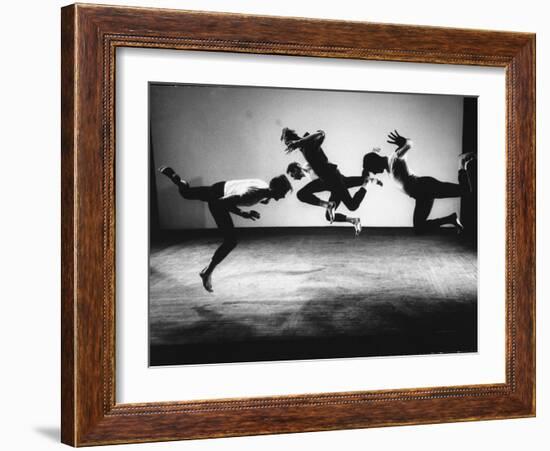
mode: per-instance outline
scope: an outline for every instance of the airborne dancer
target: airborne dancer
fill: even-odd
[[[326,191],[330,191],[326,183],[319,179],[308,164],[302,165],[297,162],[291,162],[287,168],[287,172],[294,180],[300,180],[307,177],[311,181],[297,192],[297,196],[300,200],[307,203],[308,198],[315,193]],[[350,223],[354,228],[356,237],[360,234],[362,227],[361,222],[359,217],[353,217],[340,213],[335,212],[333,222]],[[365,180],[363,176],[352,176],[350,177],[343,177],[346,188],[350,188],[362,186]],[[334,210],[336,211],[341,203],[340,199],[331,191],[329,202],[335,202]],[[382,182],[377,179],[369,178],[369,181],[375,182],[381,186]],[[330,221],[328,210],[325,214],[327,221]]]
[[[324,208],[326,217],[329,222],[349,222],[353,224],[357,235],[361,232],[361,226],[359,218],[348,218],[343,215],[336,215],[335,210],[342,202],[349,211],[356,211],[365,197],[367,183],[372,180],[367,177],[344,177],[340,172],[337,166],[329,161],[321,146],[325,138],[325,133],[320,130],[312,134],[306,133],[302,138],[293,130],[285,127],[282,131],[281,139],[287,147],[284,151],[288,154],[298,149],[304,157],[307,163],[307,171],[301,166],[297,164],[289,166],[290,173],[295,173],[297,178],[302,178],[304,172],[314,174],[315,179],[298,191],[297,196],[299,201]],[[331,195],[328,201],[324,201],[314,194],[321,191],[329,191]],[[349,192],[348,188],[357,186],[361,187],[352,197]]]
[[[261,217],[256,210],[244,211],[238,207],[245,206],[249,207],[260,203],[267,204],[272,198],[276,201],[283,198],[292,189],[289,180],[284,174],[273,178],[269,184],[259,179],[231,180],[218,182],[210,186],[191,187],[188,182],[184,180],[170,167],[162,166],[158,171],[166,176],[176,185],[181,196],[185,199],[202,201],[207,202],[210,211],[223,237],[223,242],[216,250],[209,264],[199,274],[202,280],[202,284],[207,291],[213,292],[212,281],[212,274],[215,269],[237,245],[237,236],[230,213],[255,221]]]
[[[453,225],[458,233],[462,232],[463,228],[456,212],[440,218],[432,219],[427,219],[432,209],[435,199],[452,198],[466,196],[471,194],[471,188],[466,169],[468,162],[475,157],[472,153],[461,154],[459,160],[458,183],[443,182],[430,176],[417,176],[410,172],[406,157],[408,152],[412,149],[413,145],[411,140],[402,136],[396,130],[388,135],[388,143],[395,145],[396,149],[389,157],[379,155],[378,150],[365,154],[363,164],[363,175],[376,174],[388,171],[397,183],[407,195],[415,200],[415,206],[413,216],[413,225],[416,233],[420,234],[438,229],[443,225],[448,224]]]

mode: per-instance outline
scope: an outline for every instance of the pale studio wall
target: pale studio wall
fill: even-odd
[[[284,146],[279,140],[282,126],[294,127],[300,134],[321,129],[326,133],[324,149],[330,159],[337,164],[344,175],[360,175],[363,155],[375,146],[382,147],[382,154],[390,154],[395,147],[386,143],[386,133],[395,129],[414,140],[416,146],[409,154],[408,159],[411,170],[418,175],[431,175],[443,181],[457,182],[457,157],[462,151],[463,97],[457,96],[365,93],[264,88],[151,85],[150,96],[152,145],[155,165],[170,165],[193,185],[211,184],[223,180],[245,178],[258,178],[268,181],[271,177],[285,172],[288,163],[295,160],[302,161],[299,151],[289,156],[283,153]],[[384,188],[370,187],[362,205],[354,215],[360,216],[365,226],[411,227],[414,202],[400,191],[387,176],[383,176]],[[160,228],[167,229],[209,228],[216,227],[204,202],[183,200],[168,179],[156,172]],[[236,226],[274,227],[295,226],[325,226],[324,211],[320,208],[300,203],[294,194],[305,182],[293,182],[294,192],[279,202],[254,207],[262,214],[261,220],[255,222],[234,217]],[[459,202],[455,198],[435,201],[432,217],[459,210]]]

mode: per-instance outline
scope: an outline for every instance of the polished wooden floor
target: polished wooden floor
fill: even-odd
[[[240,231],[240,244],[214,274],[214,294],[203,290],[198,273],[207,264],[220,240],[213,231],[166,235],[151,246],[149,323],[150,357],[151,365],[394,355],[464,352],[475,352],[477,348],[477,259],[475,250],[449,231],[435,235],[417,236],[409,229],[365,229],[359,238],[354,238],[351,228],[332,228],[314,229],[261,229]]]

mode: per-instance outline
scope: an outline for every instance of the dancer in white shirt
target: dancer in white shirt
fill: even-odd
[[[200,273],[203,285],[207,291],[212,292],[212,274],[215,269],[237,245],[237,238],[233,222],[230,213],[255,221],[260,218],[260,214],[255,210],[245,211],[240,210],[239,206],[252,206],[260,202],[266,205],[272,198],[276,201],[284,197],[292,189],[288,178],[284,175],[280,175],[271,179],[270,184],[258,179],[232,180],[219,182],[210,186],[192,187],[176,173],[172,168],[163,166],[158,170],[170,179],[177,187],[182,197],[189,200],[198,200],[207,202],[210,211],[223,237],[223,241],[214,254],[210,262]]]

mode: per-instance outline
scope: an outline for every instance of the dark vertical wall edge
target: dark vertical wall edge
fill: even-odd
[[[477,246],[477,239],[478,217],[477,211],[478,205],[478,191],[477,187],[478,181],[478,169],[477,160],[473,160],[469,164],[467,168],[472,190],[472,198],[468,199],[463,198],[461,201],[461,221],[465,228],[464,233],[466,240],[470,242],[473,246]],[[473,152],[476,156],[478,152],[478,101],[477,97],[464,97],[463,120],[462,147],[462,153]]]
[[[152,125],[149,119],[149,234],[150,241],[159,236],[160,226],[157,191],[155,173],[156,169],[154,155],[154,145],[152,133]],[[150,115],[150,103],[149,105],[149,117]]]

